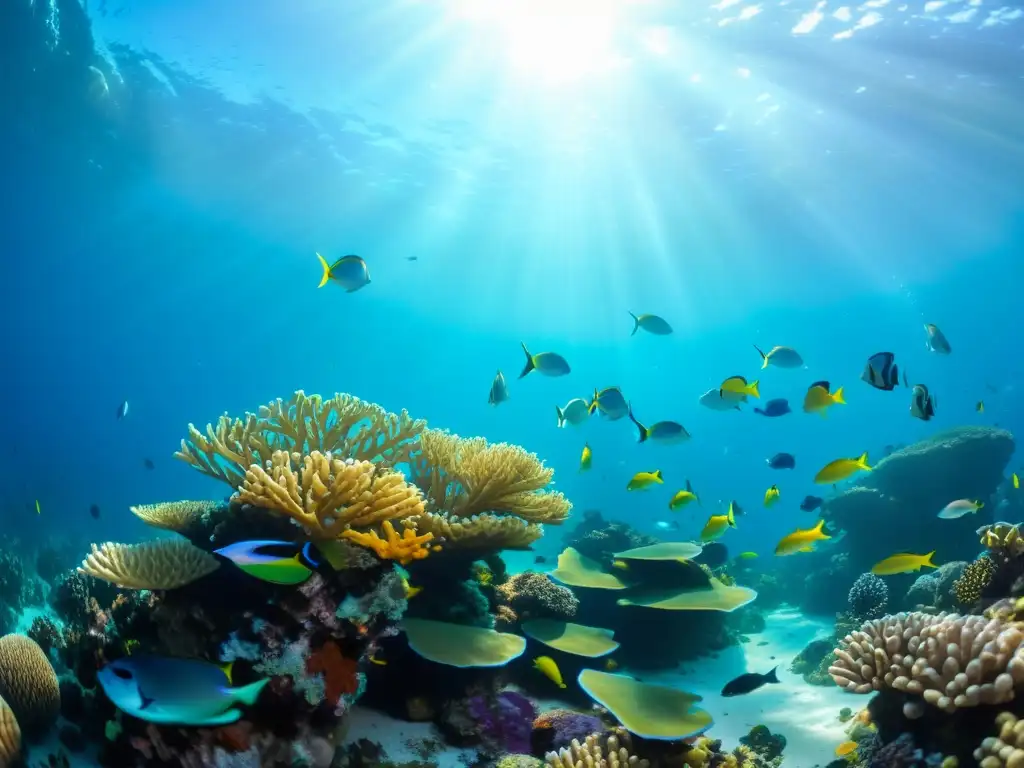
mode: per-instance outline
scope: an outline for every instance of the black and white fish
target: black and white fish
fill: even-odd
[[[117,412],[116,416],[117,420],[121,420],[127,417],[129,408],[129,404],[126,398],[119,406]]]
[[[937,404],[934,396],[930,394],[926,385],[917,384],[913,388],[910,412],[913,417],[926,421],[930,420],[934,416],[935,408]]]
[[[935,324],[925,324],[925,328],[927,335],[926,348],[935,353],[940,354],[947,355],[951,353],[951,347],[948,341],[940,329]]]
[[[894,359],[894,354],[890,352],[881,352],[873,355],[869,358],[861,378],[870,385],[880,390],[891,391],[899,385],[899,371]]]

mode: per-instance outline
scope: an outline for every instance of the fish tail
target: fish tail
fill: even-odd
[[[225,675],[227,679],[229,684],[231,684],[232,680],[233,661],[231,661],[219,667]]]
[[[829,539],[833,537],[826,535],[823,531],[823,527],[825,523],[824,519],[820,519],[818,523],[813,530],[813,532],[817,533],[824,539]]]
[[[662,473],[661,469],[657,469],[653,474],[656,479],[660,482],[663,482]]]
[[[841,386],[832,394],[832,398],[834,403],[839,404],[846,404],[843,395],[843,387]]]
[[[756,380],[749,385],[748,389],[749,393],[756,398],[760,398],[758,386],[760,381]]]
[[[631,403],[628,403],[628,415],[630,419],[635,425],[639,432],[639,437],[638,442],[642,443],[647,440],[648,436],[647,428],[638,421],[633,414]]]
[[[778,683],[780,682],[777,677],[777,671],[778,667],[776,666],[768,673],[764,676],[766,683]]]
[[[753,346],[762,358],[762,369],[767,368],[769,363],[767,355],[755,344]]]
[[[860,468],[867,471],[872,471],[873,468],[868,464],[868,454],[869,453],[865,452],[858,458],[857,463]]]
[[[736,527],[735,520],[734,512],[731,505],[727,515],[727,522],[728,526],[734,528]]]
[[[640,322],[639,317],[629,311],[629,313],[634,322],[634,326],[631,333],[631,336],[635,335],[638,330],[640,326]]]
[[[260,693],[266,685],[270,682],[271,678],[268,677],[240,688],[233,689],[232,693],[235,700],[248,706],[254,705]]]
[[[561,682],[558,684],[559,688],[563,689],[567,688],[567,685],[563,682]]]
[[[591,403],[588,407],[588,414],[592,415],[599,410],[599,392],[595,387],[593,397]]]
[[[557,421],[557,425],[560,429],[565,426],[565,420],[564,413],[560,406],[556,406]]]
[[[934,550],[925,555],[922,564],[923,567],[936,568],[938,567],[932,563],[932,559],[935,554]]]
[[[316,255],[320,262],[323,271],[322,278],[318,286],[320,288],[327,284],[331,277],[331,270],[330,266],[323,256],[317,252]]]
[[[519,377],[521,379],[536,368],[533,356],[529,352],[524,342],[520,342],[527,359],[526,363]]]

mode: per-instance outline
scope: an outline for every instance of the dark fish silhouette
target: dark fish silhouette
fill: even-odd
[[[811,512],[821,507],[824,500],[820,497],[810,495],[806,495],[800,505],[801,511]]]
[[[410,256],[405,258],[408,261],[418,261],[418,257],[416,256]]]
[[[934,415],[936,403],[934,396],[930,394],[926,385],[919,384],[914,386],[913,391],[910,412],[913,417],[926,421],[930,420]]]
[[[155,469],[155,465],[153,461],[148,458],[144,458],[143,462],[144,466],[147,470],[151,470]]]
[[[94,519],[99,519],[101,514],[100,507],[96,504],[92,504],[89,509],[90,516]]]
[[[773,469],[795,469],[795,458],[792,454],[781,452],[767,460],[768,466]]]
[[[778,398],[767,401],[764,408],[754,408],[754,412],[767,417],[777,417],[785,415],[792,411],[786,399],[782,398]]]
[[[887,352],[881,352],[873,355],[869,358],[861,378],[870,385],[880,390],[891,391],[899,385],[899,370],[895,362],[893,353]]]
[[[541,555],[537,555],[534,560],[535,564],[543,564],[547,562],[547,558],[545,556]]]
[[[721,693],[722,697],[728,697],[747,694],[752,692],[769,683],[776,684],[780,682],[777,678],[776,674],[777,666],[767,674],[751,673],[743,674],[726,684]]]

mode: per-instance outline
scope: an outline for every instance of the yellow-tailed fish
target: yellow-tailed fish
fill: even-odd
[[[649,439],[662,444],[669,445],[685,442],[690,439],[690,435],[682,425],[673,421],[660,421],[647,428],[635,418],[630,405],[628,411],[628,416],[637,428],[639,433],[638,442],[643,443]]]
[[[859,747],[858,743],[854,741],[845,741],[835,748],[835,755],[838,757],[844,757],[857,751]]]
[[[629,570],[629,564],[622,560],[614,560],[611,564],[614,568],[622,570]]]
[[[738,557],[739,559],[746,560],[756,559],[758,556],[757,552],[747,551],[739,554]]]
[[[631,479],[627,485],[626,489],[630,491],[645,490],[657,484],[663,484],[663,480],[661,471],[660,469],[653,472],[637,472]]]
[[[585,444],[581,455],[579,471],[582,472],[589,470],[591,468],[592,458],[592,451],[588,444]]]
[[[509,399],[509,395],[506,382],[502,372],[498,370],[491,386],[488,399],[488,403],[493,406],[499,405]]]
[[[721,384],[719,389],[722,394],[727,393],[731,393],[735,395],[745,395],[760,398],[758,386],[758,380],[748,383],[745,377],[737,375],[726,378]]]
[[[872,467],[868,466],[868,455],[865,451],[859,458],[845,458],[837,459],[829,463],[816,474],[814,482],[818,484],[833,484],[846,479],[859,471],[872,471]]]
[[[776,503],[780,497],[780,492],[777,485],[773,485],[768,489],[766,490],[764,498],[764,506],[769,507]]]
[[[595,389],[590,408],[591,414],[599,410],[601,415],[613,421],[627,416],[629,409],[628,404],[620,388],[614,386],[599,390]]]
[[[618,663],[613,659],[610,658],[605,661],[604,665],[605,671],[613,671],[619,667]]]
[[[976,405],[976,411],[979,413],[984,413],[985,409],[983,401],[978,401]]]
[[[774,346],[766,355],[757,345],[753,345],[762,358],[762,369],[766,368],[770,365],[781,368],[799,368],[803,366],[803,360],[797,351],[791,347],[781,346]]]
[[[938,517],[944,519],[957,519],[969,514],[973,514],[983,507],[984,503],[979,500],[959,499],[949,503],[938,513]]]
[[[374,656],[369,657],[369,661],[373,664],[380,666],[386,666],[388,662],[386,660],[377,658],[374,654]]]
[[[403,569],[398,571],[403,589],[405,599],[410,600],[420,593],[424,589],[421,587],[413,587],[409,581],[407,572]]]
[[[519,377],[521,379],[534,370],[545,376],[555,377],[565,375],[571,372],[568,362],[559,354],[552,352],[545,352],[535,355],[531,354],[525,344],[520,342],[527,359],[526,363]]]
[[[1012,473],[1012,484],[1014,489],[1020,489],[1020,480],[1017,473]]]
[[[673,510],[677,510],[681,509],[691,502],[696,501],[700,504],[700,500],[693,490],[689,479],[686,480],[686,488],[677,492],[672,498],[669,503],[669,508]]]
[[[216,550],[215,553],[231,561],[240,569],[249,575],[267,582],[282,585],[294,585],[304,583],[312,574],[312,569],[319,565],[311,556],[311,543],[301,545],[286,541],[268,540],[254,540],[234,543]]]
[[[41,514],[41,508],[39,500],[35,500],[35,508],[37,515]]]
[[[362,258],[356,255],[345,255],[330,265],[321,254],[315,253],[321,264],[323,272],[321,281],[318,287],[322,287],[332,280],[338,283],[348,292],[354,292],[370,283],[370,277],[366,263]]]
[[[729,514],[736,516],[741,516],[745,514],[744,511],[738,503],[734,501],[730,501],[729,510]]]
[[[736,528],[733,510],[731,506],[728,513],[723,515],[712,515],[708,520],[701,532],[700,536],[702,541],[706,543],[714,540],[722,536],[728,528]]]
[[[905,553],[893,555],[875,564],[871,570],[872,574],[881,576],[915,572],[923,567],[932,568],[938,568],[931,561],[936,551],[932,551],[924,555]]]
[[[776,555],[783,556],[801,552],[812,551],[814,543],[832,538],[823,532],[824,520],[820,520],[814,528],[806,529],[798,529],[784,537],[778,544],[775,550]]]
[[[557,664],[551,657],[545,656],[541,656],[534,659],[534,668],[538,670],[553,682],[560,688],[566,688],[566,684],[563,681],[562,676]]]
[[[642,314],[638,316],[630,312],[630,315],[634,322],[634,326],[631,333],[631,336],[636,334],[640,328],[655,335],[668,335],[672,333],[672,327],[662,318],[653,314]]]
[[[843,387],[839,387],[835,392],[830,392],[830,383],[826,381],[818,381],[809,387],[805,396],[803,410],[808,413],[820,413],[822,417],[826,415],[827,409],[837,404],[846,404],[843,394]]]

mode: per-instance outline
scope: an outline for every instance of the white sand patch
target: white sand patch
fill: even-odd
[[[363,739],[379,743],[385,750],[388,760],[397,764],[416,761],[426,762],[439,768],[462,768],[473,763],[476,758],[476,751],[472,749],[460,749],[449,747],[424,759],[414,748],[426,738],[443,743],[440,733],[431,723],[416,723],[397,720],[381,712],[357,706],[350,711],[346,745]]]

